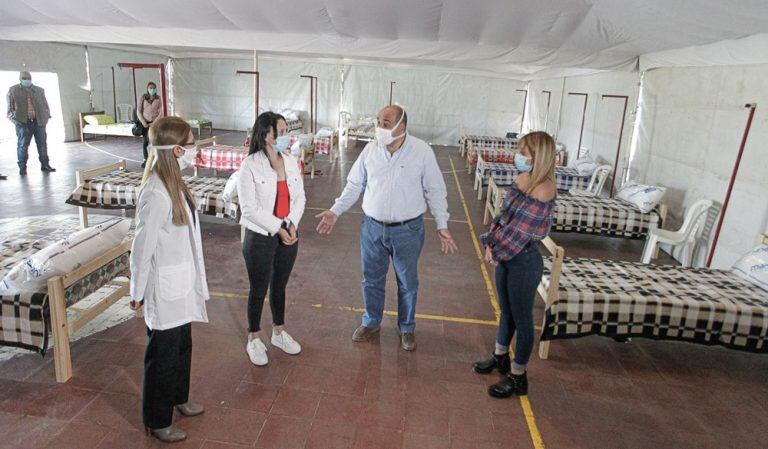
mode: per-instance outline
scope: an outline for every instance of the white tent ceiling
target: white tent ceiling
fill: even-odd
[[[0,3],[0,39],[12,40],[123,44],[216,50],[240,50],[319,57],[431,65],[459,69],[480,69],[510,77],[537,78],[557,72],[571,74],[594,70],[634,70],[641,55],[741,38],[768,32],[768,0],[473,0],[295,0],[279,1],[245,0],[113,0],[94,2],[87,0],[18,0]]]

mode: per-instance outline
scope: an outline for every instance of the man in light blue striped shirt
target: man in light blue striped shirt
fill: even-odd
[[[401,106],[391,105],[379,111],[375,140],[367,144],[349,172],[344,190],[331,209],[317,215],[321,220],[316,229],[321,235],[330,233],[340,215],[352,207],[363,193],[363,210],[365,214],[361,231],[361,250],[363,277],[362,289],[365,310],[361,324],[351,336],[354,341],[365,341],[379,331],[384,309],[386,276],[391,258],[398,282],[398,322],[403,350],[411,351],[415,349],[415,310],[419,283],[417,273],[418,261],[424,242],[424,229],[423,216],[428,206],[437,224],[437,232],[444,253],[453,253],[457,248],[447,226],[449,217],[447,209],[446,187],[433,150],[426,142],[407,134],[407,114]]]

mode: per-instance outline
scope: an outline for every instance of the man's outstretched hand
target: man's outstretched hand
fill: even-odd
[[[339,217],[330,210],[326,210],[316,215],[315,218],[319,218],[321,219],[316,228],[317,232],[321,234],[330,234],[338,218]]]
[[[443,253],[447,254],[457,252],[458,248],[449,230],[447,229],[438,229],[438,234],[441,244],[441,249]]]

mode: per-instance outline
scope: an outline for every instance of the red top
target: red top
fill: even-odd
[[[282,180],[277,182],[277,195],[275,205],[274,214],[277,218],[284,219],[289,215],[290,211],[290,196],[286,180]]]

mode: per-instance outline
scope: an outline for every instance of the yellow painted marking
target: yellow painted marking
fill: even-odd
[[[318,211],[323,211],[328,210],[327,208],[309,207],[305,207],[305,210]],[[449,222],[454,223],[459,223],[466,224],[467,222],[468,221],[460,220],[449,220]],[[344,212],[347,213],[361,215],[364,213],[360,211],[347,211],[349,212]],[[426,220],[430,220],[434,221],[434,217],[426,217],[425,215],[424,219]]]
[[[476,236],[476,232],[471,219],[463,192],[461,187],[459,181],[453,160],[449,157],[450,162],[454,178],[460,197],[461,202],[467,219],[467,222],[477,257],[480,263],[480,268],[486,284],[486,287],[497,322],[498,322],[500,315],[500,311],[494,288],[484,261],[483,252]]]
[[[417,313],[416,318],[429,320],[455,322],[459,323],[478,324],[495,326],[499,325],[496,321],[490,320],[484,320],[469,318],[454,317],[428,314],[421,314]],[[365,312],[365,309],[345,306],[336,306],[337,310],[361,313]],[[384,310],[384,315],[397,317],[397,312],[395,311]],[[327,307],[322,304],[313,304],[312,307],[320,309]]]
[[[544,449],[544,443],[536,423],[535,417],[530,403],[527,396],[520,396],[519,399],[529,430],[534,448],[537,449]]]

